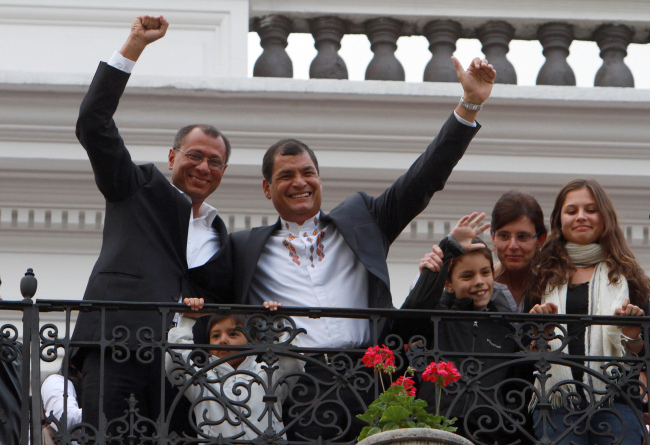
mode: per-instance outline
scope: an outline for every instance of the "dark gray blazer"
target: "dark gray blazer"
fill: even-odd
[[[354,296],[367,299],[369,308],[393,308],[386,260],[390,246],[408,224],[425,209],[434,193],[443,188],[447,179],[480,127],[471,127],[461,124],[452,114],[428,148],[401,177],[378,197],[372,197],[363,192],[356,193],[335,207],[324,219],[332,222],[341,233],[349,246],[367,270],[369,278],[368,296]],[[249,303],[250,286],[262,251],[271,234],[279,228],[279,219],[276,224],[231,234],[235,293],[236,301],[243,304]]]
[[[176,303],[180,295],[205,297],[210,302],[232,302],[230,252],[229,240],[224,222],[217,216],[212,224],[221,236],[221,250],[203,266],[188,270],[186,251],[191,204],[165,177],[153,164],[134,165],[112,118],[130,76],[102,62],[82,103],[76,133],[79,140],[88,153],[97,186],[106,199],[105,222],[101,252],[90,276],[83,300],[150,302]],[[138,328],[148,327],[157,339],[166,331],[169,322],[153,312],[107,311],[105,332],[110,340],[113,328],[120,324],[130,330],[129,346],[135,347]],[[99,312],[80,312],[72,340],[99,340],[101,331]]]

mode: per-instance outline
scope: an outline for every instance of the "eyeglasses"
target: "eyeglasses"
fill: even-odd
[[[206,157],[197,152],[185,152],[177,148],[173,149],[184,154],[192,164],[196,165],[200,165]],[[206,160],[210,170],[217,171],[223,170],[226,164],[222,160],[218,158],[211,158]]]
[[[521,244],[522,243],[527,243],[534,239],[538,237],[542,233],[537,233],[533,235],[526,233],[520,233],[512,234],[508,232],[496,232],[494,236],[498,241],[505,242],[509,242],[514,237],[516,242]]]

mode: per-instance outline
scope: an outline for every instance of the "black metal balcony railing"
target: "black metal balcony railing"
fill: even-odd
[[[377,379],[359,360],[365,349],[343,351],[320,348],[301,348],[291,343],[301,336],[290,317],[344,317],[369,319],[374,343],[384,343],[395,353],[398,369],[410,365],[421,372],[431,361],[454,360],[463,377],[458,384],[449,386],[443,395],[450,403],[446,414],[464,410],[465,426],[475,443],[512,443],[555,444],[569,434],[611,437],[611,443],[622,443],[629,429],[641,426],[647,441],[648,436],[643,413],[648,407],[644,375],[650,356],[647,343],[641,357],[580,357],[565,354],[568,336],[565,324],[589,326],[620,324],[640,324],[647,339],[650,322],[643,318],[538,315],[495,313],[304,308],[285,308],[272,314],[259,307],[208,305],[208,312],[247,315],[243,330],[251,342],[245,345],[223,347],[237,352],[232,357],[254,357],[262,372],[237,371],[224,375],[211,372],[225,361],[209,355],[210,345],[152,341],[145,326],[136,333],[119,332],[94,344],[71,341],[71,320],[76,311],[102,311],[102,324],[108,311],[158,311],[164,321],[165,316],[184,307],[174,304],[117,303],[41,300],[32,301],[33,292],[26,283],[23,301],[0,301],[0,314],[22,314],[22,346],[20,323],[2,325],[0,332],[0,371],[5,372],[22,354],[20,406],[13,406],[4,396],[0,414],[0,430],[13,411],[20,412],[21,443],[41,443],[39,420],[41,409],[40,385],[41,364],[63,357],[65,363],[72,347],[95,347],[120,360],[133,355],[146,362],[156,351],[169,357],[165,374],[179,392],[169,400],[161,387],[161,405],[167,407],[159,418],[149,420],[139,413],[137,400],[130,400],[121,418],[101,420],[98,428],[83,423],[67,428],[65,418],[47,417],[59,427],[54,439],[60,444],[246,444],[323,444],[354,443],[355,415],[361,413],[380,391]],[[430,320],[432,327],[451,320],[517,325],[512,337],[520,347],[517,353],[486,354],[441,350],[438,341],[426,339],[426,334],[410,340],[408,353],[401,338],[393,334],[382,340],[378,327],[382,318],[406,319],[413,323]],[[582,370],[595,383],[589,386],[580,381],[566,380],[549,387],[550,364],[560,364]],[[42,316],[51,312],[62,313],[63,325],[41,324]],[[169,426],[180,416],[191,420],[190,431],[178,432]],[[552,399],[557,394],[566,412],[561,420],[550,417],[554,411]],[[505,380],[487,384],[506,369],[519,371]],[[552,425],[563,433],[552,441],[547,434]],[[134,334],[138,340],[138,349],[129,351],[128,340]],[[287,361],[299,362],[298,370],[283,368]],[[630,416],[621,414],[614,404],[629,407]],[[600,372],[587,365],[586,360],[601,363]],[[192,400],[190,410],[181,407],[186,395]],[[560,348],[550,346],[552,337],[560,340]],[[321,438],[313,437],[313,431],[324,431]],[[534,413],[530,412],[532,400],[536,401]],[[553,334],[543,335],[552,326]],[[301,372],[303,363],[309,371]]]

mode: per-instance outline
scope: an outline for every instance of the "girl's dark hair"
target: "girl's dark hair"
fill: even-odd
[[[211,315],[207,323],[206,335],[209,343],[210,336],[210,332],[215,324],[227,319],[232,319],[235,325],[243,328],[243,332],[248,334],[249,337],[255,340],[260,340],[260,331],[256,327],[256,322],[260,318],[250,318],[241,314],[218,314],[216,313]]]
[[[447,274],[446,280],[450,280],[453,271],[458,261],[457,260],[468,254],[478,253],[482,254],[485,258],[489,260],[490,266],[493,272],[494,268],[493,259],[491,250],[486,246],[484,241],[477,237],[472,240],[472,244],[484,244],[485,246],[483,248],[468,252],[463,253],[463,254],[451,259],[448,269]]]
[[[495,232],[504,226],[524,216],[528,217],[534,226],[536,234],[544,234],[548,232],[544,223],[544,217],[542,209],[540,205],[533,195],[527,192],[515,190],[510,190],[502,195],[495,204],[491,217],[491,230]]]
[[[232,315],[230,314],[220,314],[216,313],[212,314],[208,321],[206,333],[209,343],[210,333],[212,329],[215,324],[227,319],[233,319],[234,325],[244,327],[246,320],[246,316],[239,314]]]
[[[618,218],[612,202],[608,195],[599,183],[593,179],[575,179],[566,184],[559,192],[556,198],[550,221],[551,231],[539,255],[534,261],[533,270],[537,275],[537,279],[531,280],[531,289],[529,293],[532,304],[538,304],[545,293],[560,285],[566,284],[571,274],[576,270],[565,249],[566,241],[562,233],[561,218],[561,212],[568,193],[583,188],[590,190],[594,197],[604,222],[604,228],[597,242],[602,246],[605,254],[604,261],[610,270],[609,277],[610,283],[617,282],[619,276],[625,277],[628,282],[630,302],[638,306],[643,306],[647,302],[650,291],[650,280],[645,274],[628,245],[618,222]]]

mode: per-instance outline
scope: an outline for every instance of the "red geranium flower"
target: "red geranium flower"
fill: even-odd
[[[440,361],[438,364],[434,363],[429,364],[422,375],[423,380],[428,381],[435,382],[439,388],[444,387],[460,379],[460,375],[452,362],[446,362]]]
[[[416,389],[414,386],[414,381],[411,377],[407,377],[401,376],[390,386],[398,385],[403,386],[406,394],[408,396],[415,396],[416,394]]]
[[[394,372],[395,368],[395,358],[393,352],[384,345],[380,348],[377,344],[376,346],[368,348],[362,360],[366,367],[371,367],[375,368],[375,371],[384,371],[390,373]]]

